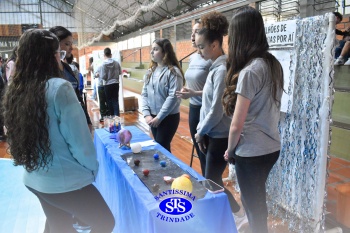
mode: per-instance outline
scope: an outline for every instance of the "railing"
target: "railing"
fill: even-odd
[[[141,51],[141,48],[140,48],[136,50],[127,55],[128,56],[123,57],[123,60],[132,55],[138,51]]]
[[[123,57],[123,61],[128,57],[134,54],[139,51],[139,55],[140,63],[138,67],[134,67],[137,69],[143,69],[144,67],[142,63],[142,54],[141,52],[142,48],[140,48],[136,50],[129,54],[125,57]]]
[[[196,50],[192,52],[184,57],[180,60],[179,61],[181,67],[182,69],[182,61],[196,52],[198,51]]]

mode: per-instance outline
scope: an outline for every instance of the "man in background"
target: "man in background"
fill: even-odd
[[[107,48],[104,49],[104,60],[101,69],[100,77],[105,81],[104,89],[105,89],[106,100],[108,107],[109,112],[111,115],[120,116],[119,103],[119,79],[121,74],[121,69],[120,64],[116,61],[112,59],[112,56],[111,49],[107,47]]]

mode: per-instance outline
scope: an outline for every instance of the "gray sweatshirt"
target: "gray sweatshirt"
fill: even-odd
[[[202,136],[206,134],[213,138],[228,138],[231,118],[225,115],[221,101],[225,87],[226,68],[226,61],[227,57],[226,55],[222,55],[215,60],[209,70],[209,73],[205,84],[203,89],[202,100],[202,105],[200,113],[200,121],[197,127],[197,133]]]
[[[183,86],[183,78],[181,73],[179,69],[175,66],[173,71],[170,71],[168,67],[158,68],[154,71],[149,80],[147,77],[150,69],[144,77],[144,84],[143,89],[141,94],[142,98],[142,105],[141,109],[144,116],[155,115],[157,116],[159,120],[163,120],[167,116],[173,114],[179,113],[179,110],[181,99],[177,98],[176,91],[180,91]]]
[[[121,75],[121,68],[119,63],[111,58],[107,58],[109,59],[104,60],[102,66],[100,70],[101,70],[100,76],[105,82],[104,86],[105,85],[109,85],[112,84],[119,83],[119,75]]]

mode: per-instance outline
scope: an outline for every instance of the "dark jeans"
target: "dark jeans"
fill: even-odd
[[[180,113],[169,115],[163,119],[157,128],[151,127],[152,135],[153,133],[154,140],[170,152],[171,152],[170,144],[171,144],[172,139],[175,134],[179,124],[180,120]],[[152,117],[157,117],[154,115],[152,115]]]
[[[73,227],[73,216],[83,223],[91,227],[91,233],[95,232],[100,233],[111,233],[115,224],[114,218],[109,208],[101,195],[94,185],[91,184],[81,189],[65,193],[51,194],[41,193],[29,187],[26,187],[38,197],[47,219],[46,220],[45,229],[44,233],[76,233],[76,231]]]
[[[343,49],[346,42],[346,41],[341,40],[340,42],[339,40],[339,44],[335,49],[335,58],[338,58],[340,55],[342,51],[342,49]],[[344,61],[348,61],[346,60],[348,59],[350,54],[346,54],[344,58]]]
[[[108,112],[106,97],[105,91],[105,87],[103,86],[99,86],[98,88],[99,104],[101,117],[106,117],[104,116],[110,115],[109,110]]]
[[[237,155],[234,156],[236,162],[235,165],[236,173],[239,185],[241,192],[241,197],[242,203],[246,211],[252,233],[268,233],[267,224],[267,220],[268,214],[266,200],[266,181],[271,170],[274,165],[278,159],[280,151],[278,151],[273,153],[260,156],[252,157],[241,157]]]
[[[196,149],[197,154],[199,158],[202,172],[203,176],[205,175],[206,157],[200,150],[198,144],[195,139],[195,137],[194,137],[197,132],[197,126],[199,122],[200,118],[200,112],[201,106],[194,105],[190,104],[189,109],[189,122],[190,132],[192,139],[192,141]]]
[[[216,183],[223,187],[225,187],[222,180],[222,175],[226,167],[227,163],[224,158],[225,152],[228,146],[228,138],[212,138],[206,135],[204,135],[207,146],[206,159],[205,178],[213,180]],[[239,211],[240,207],[230,191],[225,188],[225,193],[227,194],[231,208],[232,212],[235,213]]]
[[[120,116],[119,105],[119,83],[114,83],[116,84],[105,85],[105,91],[108,108],[109,111],[111,115]]]

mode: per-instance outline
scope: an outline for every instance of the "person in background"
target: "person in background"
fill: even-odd
[[[189,122],[190,132],[194,146],[195,146],[200,163],[203,176],[205,176],[206,156],[201,152],[195,139],[195,135],[197,132],[197,126],[199,122],[200,118],[200,111],[202,104],[202,91],[208,75],[210,67],[212,63],[211,60],[204,60],[199,53],[195,53],[190,56],[189,62],[189,66],[185,74],[186,83],[187,87],[182,88],[181,92],[177,92],[177,96],[180,98],[186,99],[190,98],[189,113]],[[195,37],[198,33],[198,32],[202,27],[199,21],[193,25],[191,37],[192,47],[197,48],[195,41]]]
[[[93,57],[90,57],[89,60],[89,65],[88,70],[90,73],[92,89],[92,94],[90,98],[90,99],[95,100],[96,100],[97,96],[97,80],[94,78],[96,78],[94,72],[93,61]]]
[[[92,123],[86,107],[86,103],[84,103],[83,99],[79,93],[78,85],[78,81],[69,65],[66,63],[62,61],[66,57],[70,57],[72,56],[73,46],[73,40],[72,33],[68,30],[65,28],[61,26],[57,26],[50,28],[50,32],[54,33],[56,35],[60,42],[61,53],[62,57],[61,58],[61,62],[59,65],[60,70],[64,73],[63,78],[70,82],[72,82],[71,83],[79,101],[80,102],[85,114],[87,124],[88,124],[90,131],[92,131]]]
[[[345,41],[345,43],[344,43],[339,56],[334,63],[334,65],[338,66],[341,65],[350,65],[350,59],[348,59],[350,55],[350,41]],[[336,50],[337,52],[337,47]]]
[[[49,31],[38,29],[29,29],[20,37],[18,49],[18,57],[16,61],[16,71],[12,84],[8,87],[4,100],[4,109],[5,125],[8,130],[8,142],[15,165],[23,166],[25,170],[23,180],[25,185],[39,200],[46,216],[45,232],[56,233],[67,232],[76,232],[73,226],[72,215],[91,227],[91,232],[108,233],[112,232],[115,222],[114,218],[102,196],[93,184],[98,171],[98,163],[94,146],[89,130],[85,122],[80,120],[85,117],[73,89],[71,83],[60,77],[61,73],[59,68],[60,60],[60,45],[56,36]]]
[[[100,69],[100,74],[99,74],[104,82],[105,82],[104,87],[105,95],[108,108],[108,110],[110,114],[116,116],[120,116],[119,103],[119,80],[121,73],[121,69],[120,64],[116,61],[112,59],[112,55],[111,50],[110,48],[105,48],[104,51],[104,60]]]
[[[6,84],[3,78],[2,69],[3,64],[3,60],[1,56],[0,57],[0,111],[1,109],[0,116],[0,141],[6,141],[6,136],[4,130],[4,125],[3,114],[2,101],[6,86]]]
[[[268,214],[266,200],[266,180],[272,168],[278,159],[281,145],[278,127],[280,116],[280,107],[283,88],[283,72],[281,64],[273,55],[268,52],[269,48],[265,32],[263,19],[259,11],[251,7],[242,7],[235,12],[230,22],[228,43],[229,49],[227,63],[228,73],[226,79],[226,87],[223,98],[224,107],[226,114],[233,115],[230,127],[228,147],[224,155],[225,160],[235,159],[236,174],[241,192],[241,199],[248,217],[251,232],[268,233],[267,220]]]
[[[78,88],[80,96],[82,96],[80,89],[81,83],[81,82],[79,74],[79,69],[77,68],[77,64],[79,63],[74,62],[74,57],[72,53],[70,57],[67,57],[67,55],[63,61],[68,64],[73,72],[75,77],[78,81]]]
[[[152,42],[150,67],[144,78],[144,84],[141,95],[142,97],[142,112],[145,118],[146,122],[150,127],[155,141],[169,151],[171,151],[171,141],[177,130],[180,120],[180,99],[177,98],[176,91],[180,91],[184,83],[183,72],[180,67],[179,63],[177,59],[172,45],[168,39],[157,39]]]
[[[350,53],[350,28],[349,26],[346,30],[342,31],[338,29],[335,29],[336,35],[342,35],[343,37],[341,41],[339,41],[339,45],[335,48],[335,56],[336,60],[334,63],[334,65],[350,65],[350,60],[348,60]],[[336,20],[336,24],[340,24],[343,19],[343,16],[338,12],[333,12],[333,13],[335,16]]]
[[[82,74],[80,72],[80,68],[79,63],[75,62],[72,63],[76,66],[76,67],[78,71],[79,81],[79,87],[78,87],[80,95],[83,96],[84,84],[84,78]]]
[[[0,56],[0,75],[2,78],[2,67],[4,62],[2,56]]]
[[[212,62],[203,90],[202,101],[202,106],[200,112],[200,119],[195,137],[200,149],[206,156],[205,178],[212,180],[221,186],[224,187],[222,176],[227,164],[223,157],[228,144],[228,140],[229,128],[231,119],[224,113],[221,100],[225,86],[226,68],[226,61],[227,57],[224,53],[222,46],[224,36],[227,35],[228,26],[228,22],[225,16],[218,12],[214,11],[201,17],[202,29],[199,30],[195,40],[199,53],[204,60],[211,60]],[[242,208],[238,204],[230,191],[225,188],[225,192],[229,200],[232,212],[234,216],[238,230],[248,221]]]
[[[12,77],[14,76],[16,69],[15,64],[17,56],[17,46],[13,48],[11,56],[9,58],[6,63],[5,67],[6,75],[6,79],[7,85],[10,85],[12,81]]]
[[[97,86],[100,112],[101,115],[100,122],[104,122],[104,119],[105,117],[110,115],[109,108],[108,108],[106,96],[105,91],[105,82],[102,78],[102,75],[100,75],[102,71],[101,70],[102,67],[101,66],[97,68],[94,74],[95,78],[96,77],[95,81],[97,82]]]

